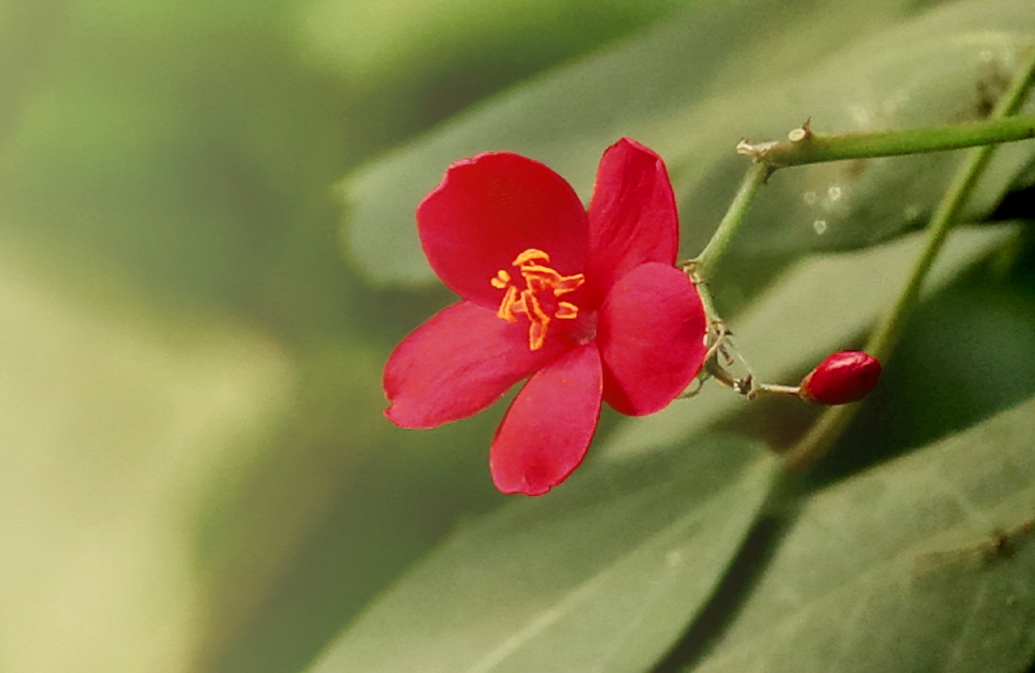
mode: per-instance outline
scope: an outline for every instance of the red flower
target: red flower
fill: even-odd
[[[384,372],[384,388],[391,405],[384,414],[404,428],[429,428],[473,415],[495,402],[513,385],[531,376],[514,400],[493,440],[489,464],[495,484],[504,493],[542,494],[563,481],[582,461],[596,428],[602,399],[623,414],[644,415],[663,409],[693,381],[705,358],[707,321],[698,293],[685,274],[674,266],[678,244],[678,221],[674,197],[664,164],[654,152],[629,139],[622,139],[603,154],[588,212],[566,180],[539,162],[507,152],[486,153],[452,164],[440,185],[427,195],[416,211],[421,244],[434,272],[464,300],[443,310],[407,337],[392,353]]]

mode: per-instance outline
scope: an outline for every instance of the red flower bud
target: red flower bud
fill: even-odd
[[[881,364],[877,359],[866,353],[857,351],[841,351],[828,356],[801,381],[800,396],[810,402],[828,405],[838,405],[863,400],[877,384],[881,371]]]

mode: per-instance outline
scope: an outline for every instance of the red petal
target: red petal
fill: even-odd
[[[629,138],[623,138],[605,152],[599,167],[589,212],[589,266],[586,274],[591,296],[600,301],[614,282],[639,265],[648,262],[660,262],[672,266],[677,258],[679,229],[676,202],[664,163],[656,153]]]
[[[613,286],[600,311],[598,338],[605,369],[605,400],[619,412],[630,415],[643,415],[653,413],[665,407],[690,384],[702,366],[707,350],[704,340],[707,328],[707,319],[698,293],[685,274],[674,267],[658,263],[648,263],[635,268]]]
[[[417,209],[417,220],[422,246],[432,268],[447,286],[462,297],[486,307],[497,309],[506,290],[494,288],[490,283],[500,269],[517,276],[511,264],[524,250],[537,249],[550,255],[549,266],[563,275],[583,274],[588,239],[586,213],[576,193],[562,177],[543,164],[516,154],[499,152],[482,154],[453,164],[438,187],[428,194]]]
[[[498,489],[504,493],[543,494],[564,480],[582,461],[596,428],[601,404],[602,376],[599,352],[595,344],[591,343],[577,348],[551,363],[535,374],[518,394],[498,430],[491,449],[490,464],[493,479]]]
[[[434,316],[403,340],[392,353],[385,368],[383,386],[391,406],[385,412],[386,417],[403,428],[429,428],[473,415],[491,405],[511,387],[562,353],[565,349],[558,341],[548,341],[541,350],[529,351],[527,325],[509,323],[497,317],[494,312],[468,302],[461,302],[445,309]]]

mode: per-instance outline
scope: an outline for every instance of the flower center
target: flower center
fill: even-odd
[[[521,289],[512,282],[511,274],[502,269],[489,281],[494,288],[507,289],[497,312],[498,317],[512,323],[518,322],[518,315],[525,315],[530,322],[529,331],[529,349],[536,350],[542,348],[551,319],[571,320],[577,317],[579,310],[574,304],[555,299],[579,288],[586,281],[583,274],[565,276],[545,265],[550,259],[548,254],[538,249],[530,248],[521,253],[512,263],[523,278],[525,287]]]

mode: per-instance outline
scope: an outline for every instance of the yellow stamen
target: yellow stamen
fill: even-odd
[[[524,301],[524,306],[531,321],[541,323],[544,325],[549,324],[550,318],[543,310],[539,301],[531,291],[527,290],[522,292],[522,298]]]
[[[555,296],[560,296],[572,292],[582,286],[585,281],[584,274],[577,274],[572,276],[562,277],[559,279],[553,288],[553,292]]]
[[[544,345],[547,328],[547,324],[532,322],[529,329],[529,348],[533,351],[540,349]]]
[[[497,271],[497,276],[490,280],[491,285],[499,289],[503,289],[507,287],[511,280],[510,274],[504,270]]]
[[[507,292],[497,311],[497,316],[511,323],[515,323],[519,321],[515,315],[517,307],[518,299],[518,289],[512,286],[507,288]]]
[[[519,321],[517,315],[525,315],[529,321],[529,348],[534,351],[543,347],[551,318],[544,309],[537,294],[549,291],[556,297],[573,292],[584,284],[585,278],[582,273],[564,277],[554,269],[543,265],[551,260],[548,254],[535,248],[529,248],[516,257],[513,264],[520,272],[525,282],[525,289],[521,290],[511,284],[511,274],[501,269],[489,282],[494,288],[507,289],[497,312],[498,317],[512,323]],[[553,318],[570,320],[577,317],[579,310],[577,306],[568,302],[557,302]]]
[[[530,290],[526,290],[522,292],[525,307],[529,319],[531,323],[529,331],[529,346],[531,350],[537,350],[543,346],[550,318],[543,310],[539,302]]]
[[[578,307],[568,302],[559,302],[557,310],[554,317],[558,319],[573,319],[577,317],[578,313]]]
[[[550,258],[548,254],[538,249],[530,248],[518,255],[512,263],[512,266],[519,267],[524,265],[533,260],[536,260],[544,262],[549,262]]]

